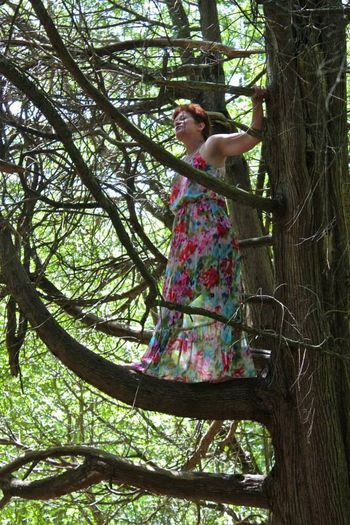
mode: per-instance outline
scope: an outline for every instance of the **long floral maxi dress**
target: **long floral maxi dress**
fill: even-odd
[[[240,270],[238,246],[226,211],[224,199],[216,193],[179,175],[175,181],[170,199],[170,205],[175,215],[172,238],[163,291],[164,300],[193,307],[200,307],[219,314],[230,320],[240,321]],[[140,363],[133,363],[132,368],[144,373],[161,378],[193,383],[211,381],[215,382],[233,378],[251,377],[255,375],[254,365],[248,348],[244,343],[239,330],[205,316],[184,314],[178,311],[162,308],[155,330],[147,351],[143,356]],[[197,152],[194,156],[185,156],[184,161],[215,176],[220,176],[221,171],[208,165]]]

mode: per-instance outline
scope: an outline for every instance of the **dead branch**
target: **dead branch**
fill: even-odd
[[[205,457],[210,445],[213,441],[215,437],[221,429],[223,425],[223,421],[213,421],[209,427],[208,431],[205,434],[200,441],[197,448],[192,455],[186,462],[182,469],[182,470],[186,471],[191,470],[199,463],[201,459]]]

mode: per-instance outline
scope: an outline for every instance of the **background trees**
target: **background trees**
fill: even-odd
[[[5,519],[51,522],[130,523],[263,523],[270,507],[274,523],[346,523],[348,512],[348,487],[349,223],[348,174],[346,170],[345,35],[346,10],[339,1],[240,3],[202,1],[195,3],[166,1],[161,3],[75,2],[45,3],[34,1],[2,5],[1,105],[2,210],[1,253],[4,336],[11,373],[19,378],[15,384],[4,370],[2,378],[7,393],[2,400],[4,465],[29,449],[26,459],[0,471]],[[231,200],[235,224],[242,240],[248,333],[253,345],[272,350],[272,366],[267,378],[216,385],[179,385],[136,376],[113,365],[131,361],[144,350],[154,321],[171,222],[165,194],[170,188],[173,169],[215,186]],[[161,148],[180,157],[182,149],[173,141],[170,114],[177,101],[184,98],[200,102],[211,112],[214,129],[229,130],[249,123],[251,85],[267,76],[270,91],[266,137],[261,156],[256,148],[245,160],[238,158],[228,164],[228,186],[214,182],[182,165]],[[14,497],[43,500],[63,495],[63,503],[24,504]],[[150,492],[198,501],[189,506],[178,500],[150,497]],[[271,432],[277,458],[273,471],[271,446],[266,428]],[[248,195],[232,186],[232,181],[252,192]],[[150,414],[143,407],[171,415]],[[269,247],[272,221],[274,250]],[[134,465],[126,464],[120,458],[132,459]],[[185,471],[175,477],[169,470]],[[229,504],[241,504],[235,511]]]

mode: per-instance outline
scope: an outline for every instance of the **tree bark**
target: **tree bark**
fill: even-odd
[[[208,500],[213,502],[235,504],[268,508],[269,502],[264,487],[264,476],[256,475],[237,475],[215,474],[203,472],[180,472],[163,469],[137,465],[112,454],[91,447],[74,446],[70,447],[61,447],[40,451],[30,452],[0,469],[0,486],[6,497],[19,497],[32,500],[46,500],[63,496],[78,490],[82,490],[102,481],[119,484],[133,486],[154,493],[194,501]],[[84,463],[77,468],[68,470],[62,474],[32,481],[16,479],[12,474],[29,463],[42,461],[48,458],[60,458],[65,456],[72,457],[85,457]]]
[[[342,183],[349,180],[345,164],[346,139],[345,124],[345,45],[344,22],[340,13],[303,14],[301,9],[314,3],[289,1],[282,5],[277,2],[265,2],[264,7],[267,27],[268,65],[270,86],[268,158],[274,196],[282,193],[286,203],[286,215],[274,223],[273,238],[278,298],[285,307],[284,316],[276,311],[276,327],[280,326],[285,335],[297,334],[308,342],[327,341],[325,351],[311,353],[301,345],[298,351],[283,347],[272,352],[273,381],[284,394],[284,400],[274,406],[274,424],[272,433],[277,461],[271,479],[272,525],[331,524],[344,525],[349,522],[350,506],[348,427],[349,423],[348,380],[349,374],[349,327],[345,320],[349,297],[346,282],[349,275],[349,238],[345,220],[349,207],[348,197],[341,191]],[[340,8],[341,1],[320,2],[327,9]]]

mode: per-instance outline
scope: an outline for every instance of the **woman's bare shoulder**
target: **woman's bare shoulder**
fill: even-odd
[[[201,157],[209,164],[217,168],[222,168],[225,164],[225,156],[221,153],[221,149],[219,145],[221,141],[221,135],[210,135],[204,143],[199,150]]]

